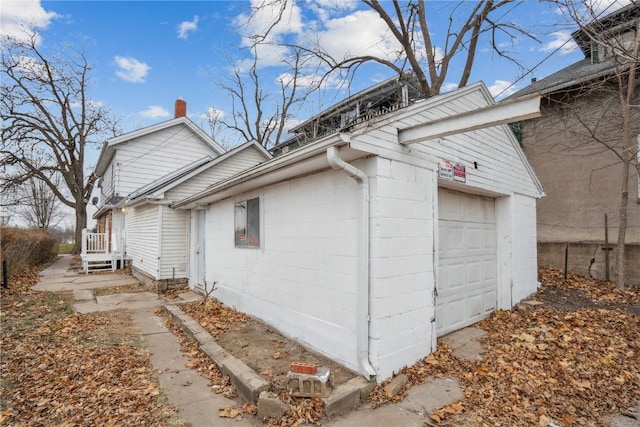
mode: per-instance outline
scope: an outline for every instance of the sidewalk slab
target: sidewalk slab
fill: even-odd
[[[406,397],[396,405],[404,409],[418,414],[423,416],[427,416],[435,410],[441,407],[448,405],[457,401],[464,397],[464,391],[457,379],[435,378],[430,378],[423,384],[414,386],[409,389]]]
[[[453,355],[459,359],[471,361],[475,361],[482,360],[483,356],[482,357],[483,352],[480,340],[486,336],[487,336],[487,332],[482,329],[474,327],[467,327],[451,333],[441,338],[446,343],[453,348]]]
[[[414,427],[425,427],[425,418],[419,415],[401,408],[393,404],[388,404],[372,410],[369,406],[363,406],[356,410],[349,413],[342,417],[328,417],[322,426],[331,427],[387,427],[391,426]]]
[[[156,293],[148,292],[139,292],[135,293],[123,293],[101,296],[96,297],[95,301],[83,301],[79,302],[74,305],[76,311],[83,313],[107,311],[121,309],[128,309],[134,311],[139,309],[154,308],[160,307],[162,301]]]
[[[135,310],[133,314],[133,319],[139,327],[145,343],[145,347],[149,351],[151,363],[158,371],[159,382],[170,403],[174,404],[178,409],[178,415],[191,426],[203,426],[212,425],[224,427],[231,426],[243,427],[262,426],[260,422],[252,417],[230,419],[218,417],[219,410],[227,406],[236,407],[240,406],[239,402],[214,393],[211,388],[207,379],[203,377],[195,370],[187,368],[188,359],[182,352],[176,336],[168,329],[160,317],[155,315],[155,309],[147,309]]]

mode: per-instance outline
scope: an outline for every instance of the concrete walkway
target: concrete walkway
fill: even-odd
[[[44,291],[73,291],[76,310],[82,313],[120,309],[129,309],[135,322],[141,333],[152,364],[158,372],[160,386],[170,402],[178,408],[179,415],[185,422],[194,427],[205,426],[258,426],[262,424],[253,417],[231,419],[218,417],[218,410],[227,406],[239,407],[240,402],[226,398],[211,391],[208,381],[196,371],[186,367],[188,360],[181,351],[176,337],[166,326],[161,318],[155,315],[155,310],[168,301],[153,292],[125,293],[95,297],[93,290],[98,288],[137,284],[137,280],[126,274],[86,274],[69,271],[71,256],[63,256],[41,273],[42,280],[32,289]]]
[[[153,292],[125,293],[95,297],[94,290],[98,288],[137,284],[137,280],[126,274],[87,274],[70,271],[71,256],[63,256],[41,273],[41,281],[32,289],[44,291],[73,291],[76,311],[83,313],[121,309],[130,309],[134,321],[139,328],[153,365],[158,371],[160,385],[170,402],[178,408],[179,416],[189,425],[194,427],[207,426],[262,426],[261,422],[255,417],[240,419],[219,418],[218,410],[227,406],[239,407],[242,402],[228,399],[211,391],[207,380],[196,371],[186,367],[188,360],[181,351],[177,338],[154,312],[161,306],[170,302]],[[322,424],[331,427],[377,427],[402,425],[408,427],[423,427],[430,411],[453,402],[461,398],[464,392],[456,380],[434,379],[421,385],[412,387],[404,400],[398,404],[388,404],[373,410],[366,404],[358,409],[340,417],[331,417]],[[452,346],[457,357],[476,360],[482,357],[481,348],[478,342],[485,332],[476,328],[466,328],[444,338]],[[624,427],[639,426],[640,422],[618,414],[607,418],[610,427]],[[183,297],[193,296],[198,297],[191,293],[185,293]]]

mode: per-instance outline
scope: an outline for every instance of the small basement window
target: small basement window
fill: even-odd
[[[259,198],[255,198],[235,203],[235,246],[239,247],[260,248],[260,202]]]

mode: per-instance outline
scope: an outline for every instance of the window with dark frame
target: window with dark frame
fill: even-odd
[[[235,247],[241,247],[256,248],[260,247],[260,203],[259,198],[255,198],[235,203]]]

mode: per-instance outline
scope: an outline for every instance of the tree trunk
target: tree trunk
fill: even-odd
[[[629,197],[628,194],[630,162],[628,158],[624,158],[623,165],[621,197],[620,202],[618,234],[616,249],[616,284],[618,289],[625,289],[625,244],[626,238],[628,202]]]
[[[80,254],[82,246],[82,231],[87,225],[87,221],[86,204],[82,203],[77,203],[75,211],[76,222],[75,233],[75,241],[73,249],[72,254],[76,255]]]

